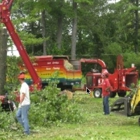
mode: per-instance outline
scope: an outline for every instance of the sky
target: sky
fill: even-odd
[[[12,47],[14,48],[8,48],[7,53],[8,56],[17,56],[18,58],[19,54],[19,53],[15,46]]]
[[[115,3],[121,1],[119,0],[108,0],[108,3]]]

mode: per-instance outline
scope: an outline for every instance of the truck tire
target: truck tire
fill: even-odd
[[[97,98],[101,98],[102,92],[102,90],[100,89],[95,89],[93,95],[94,93],[94,97]]]
[[[125,97],[126,96],[126,92],[124,91],[120,92],[118,92],[118,96],[121,97]]]
[[[116,96],[116,92],[111,92],[110,94],[110,98],[114,98]]]

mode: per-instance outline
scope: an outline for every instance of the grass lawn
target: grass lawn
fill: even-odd
[[[97,99],[90,96],[86,94],[79,94],[77,93],[74,97],[73,101],[74,100],[76,100],[77,104],[77,106],[82,114],[84,118],[84,119],[83,123],[79,124],[70,124],[60,123],[59,122],[57,126],[47,127],[48,128],[34,126],[34,131],[35,129],[36,133],[33,133],[29,136],[22,136],[20,131],[16,131],[0,132],[0,140],[140,140],[140,128],[138,125],[138,117],[140,116],[129,117],[123,116],[119,114],[115,113],[111,113],[110,115],[103,115],[102,108],[102,99]],[[115,101],[118,97],[114,98],[110,98],[110,104]]]

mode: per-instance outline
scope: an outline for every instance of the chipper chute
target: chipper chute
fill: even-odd
[[[116,112],[121,114],[123,115],[130,116],[128,117],[133,116],[140,115],[140,87],[136,88],[136,89],[131,91],[130,94],[125,97],[123,97],[118,99],[112,104],[111,109],[112,112]],[[139,120],[139,124],[140,126],[140,122]],[[139,119],[140,121],[140,118]]]

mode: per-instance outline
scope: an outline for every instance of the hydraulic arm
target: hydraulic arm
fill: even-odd
[[[41,81],[34,68],[26,51],[16,31],[12,22],[11,23],[10,15],[10,11],[13,1],[14,0],[2,0],[2,2],[0,4],[0,22],[5,24],[6,27],[14,43],[17,48],[17,49],[19,52],[20,56],[21,56],[23,61],[31,76],[33,80],[33,82],[37,87],[37,89],[41,89],[42,83],[41,85]]]

